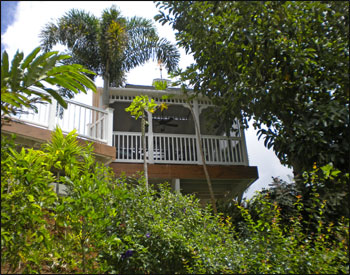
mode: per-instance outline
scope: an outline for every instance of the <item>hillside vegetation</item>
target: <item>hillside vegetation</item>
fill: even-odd
[[[210,206],[201,208],[196,197],[172,193],[167,184],[146,188],[145,181],[141,175],[131,178],[124,177],[116,178],[109,168],[95,162],[91,145],[78,146],[74,131],[64,138],[60,129],[56,129],[50,143],[43,145],[42,150],[23,149],[16,151],[13,140],[2,135],[1,160],[1,273],[197,273],[349,273],[348,250],[348,235],[349,219],[342,217],[330,216],[326,200],[320,200],[318,192],[311,192],[306,208],[299,193],[291,194],[290,211],[286,212],[286,205],[281,205],[268,194],[262,192],[255,195],[252,200],[241,205],[232,202],[221,209],[226,214],[213,215]],[[304,179],[312,185],[325,180],[346,181],[346,177],[339,178],[337,171],[328,166],[328,168],[317,168]],[[67,196],[57,196],[55,189],[56,183],[66,184]]]

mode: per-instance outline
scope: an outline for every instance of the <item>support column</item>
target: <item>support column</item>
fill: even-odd
[[[57,101],[52,97],[51,98],[52,102],[53,103],[49,104],[48,124],[48,130],[54,130],[54,129],[56,125],[55,120],[56,122],[55,116],[56,118]]]
[[[98,102],[99,103],[97,107],[102,108],[103,108],[103,103],[102,105],[103,99],[103,90],[102,93],[100,93],[97,95],[99,99]]]
[[[180,186],[181,188],[180,183],[180,179],[176,178],[171,180],[172,190],[176,193],[180,193]]]
[[[246,166],[249,166],[248,155],[246,143],[244,130],[239,123],[240,133],[240,135],[242,146],[241,145],[242,151],[243,161]]]
[[[107,116],[107,121],[105,127],[106,127],[105,132],[105,136],[108,145],[113,146],[113,115],[114,109],[109,107],[106,109],[108,113]]]

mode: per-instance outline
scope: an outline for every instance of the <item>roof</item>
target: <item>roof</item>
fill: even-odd
[[[138,85],[130,84],[126,84],[125,88],[139,89],[156,90],[155,87],[154,86]],[[181,91],[181,88],[173,87],[169,87],[165,90],[168,91]],[[157,91],[161,92],[161,90],[157,90]]]

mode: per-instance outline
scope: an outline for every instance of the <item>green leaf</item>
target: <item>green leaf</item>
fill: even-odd
[[[29,194],[28,193],[27,197],[30,202],[33,202],[34,200],[34,196]]]
[[[66,109],[67,108],[67,104],[61,96],[54,90],[50,88],[45,88],[47,87],[43,88],[44,90],[54,97],[61,106]]]
[[[9,66],[8,55],[6,51],[4,51],[2,55],[1,66],[1,86],[2,88],[6,86],[7,81],[4,80],[9,76]]]
[[[167,87],[167,82],[165,81],[155,81],[153,84],[156,90],[165,90]]]
[[[20,86],[20,82],[23,76],[22,73],[22,71],[19,66],[23,58],[23,53],[19,53],[18,49],[12,61],[10,75],[9,75],[11,79],[10,82],[10,86],[13,92],[17,92]]]
[[[60,76],[62,75],[58,75],[48,78],[46,78],[45,81],[52,85],[58,85],[70,90],[77,94],[80,92],[72,85],[73,83],[72,79],[68,76],[68,78],[66,75]]]
[[[40,50],[42,48],[38,47],[34,49],[26,58],[23,62],[21,66],[22,69],[28,68],[27,67],[29,64],[36,56]]]

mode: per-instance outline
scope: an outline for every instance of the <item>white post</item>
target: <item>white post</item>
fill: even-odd
[[[244,130],[241,126],[240,124],[239,124],[241,139],[242,145],[241,149],[242,148],[243,161],[246,166],[249,166],[248,156],[246,143]]]
[[[153,144],[153,138],[154,140],[153,131],[153,124],[152,113],[148,112],[148,162],[150,163],[154,163],[154,159]]]
[[[174,178],[170,181],[172,181],[172,188],[175,193],[180,193],[180,180],[179,178],[175,178],[174,180]]]
[[[107,117],[107,122],[105,126],[105,136],[107,140],[107,145],[112,146],[113,142],[113,115],[114,109],[109,107],[105,110],[108,112]]]
[[[48,124],[48,130],[54,130],[55,126],[56,126],[55,119],[56,115],[57,101],[52,97],[51,98],[52,102],[53,103],[49,104]]]
[[[199,110],[198,101],[195,99],[193,99],[193,112],[195,117],[193,118],[194,120],[194,125],[196,134],[196,138],[197,156],[198,164],[202,165],[203,163],[200,152],[200,145],[199,141],[197,137],[199,136],[201,139],[200,130],[199,112]],[[197,133],[197,128],[195,127],[195,123],[199,124],[198,125],[199,131],[199,133]],[[190,102],[189,104],[191,104]]]
[[[103,98],[102,93],[103,95],[103,89],[102,92],[101,92],[97,95],[99,99],[99,103],[98,106],[95,107],[103,108],[103,102],[102,104]]]

